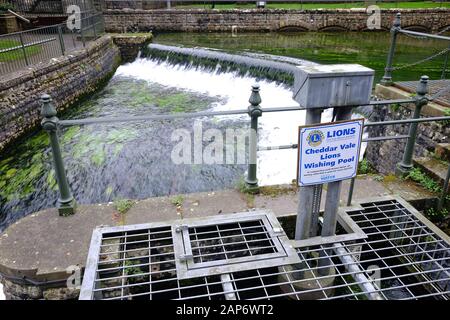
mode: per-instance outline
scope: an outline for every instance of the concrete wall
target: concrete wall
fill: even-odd
[[[146,31],[150,30],[161,31],[188,31],[197,32],[212,31],[231,32],[233,26],[237,26],[238,31],[276,31],[286,29],[291,29],[317,31],[338,30],[361,31],[367,29],[367,20],[369,16],[364,9],[311,10],[306,11],[296,10],[275,10],[271,9],[251,10],[215,10],[193,9],[161,10],[143,10],[123,9],[121,10],[108,10],[104,11],[106,30],[112,32],[121,32],[133,30]],[[450,17],[449,10],[443,9],[419,9],[415,10],[382,10],[382,29],[390,29],[394,17],[397,11],[402,12],[402,27],[406,29],[414,29],[435,32],[441,30],[450,24]]]
[[[120,55],[119,50],[110,37],[106,36],[90,44],[86,50],[81,50],[39,65],[0,78],[0,151],[24,134],[39,125],[41,119],[39,98],[44,92],[51,95],[59,112],[75,102],[82,97],[96,90],[98,86],[112,74],[120,62]]]

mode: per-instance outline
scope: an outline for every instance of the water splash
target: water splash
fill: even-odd
[[[156,59],[139,59],[132,63],[121,66],[117,71],[117,75],[143,80],[165,86],[170,86],[219,98],[219,102],[213,104],[209,110],[216,111],[246,109],[249,105],[248,101],[250,94],[251,85],[258,81],[261,89],[262,108],[267,107],[274,108],[292,106],[298,106],[297,102],[292,99],[292,93],[289,86],[268,80],[259,80],[249,75],[242,76],[237,72],[224,72],[220,70],[210,72],[207,67],[173,64],[168,61],[160,61]],[[305,111],[291,111],[287,112],[265,113],[259,120],[259,146],[277,146],[297,143],[297,136],[298,126],[303,125],[305,120]],[[282,150],[262,151],[258,153],[258,178],[261,185],[265,185],[291,183],[296,177],[296,168],[297,150]],[[242,116],[234,116],[218,117],[218,119],[241,119],[245,121],[250,121],[247,115]],[[323,115],[324,121],[329,121],[331,117],[331,110],[326,110]]]

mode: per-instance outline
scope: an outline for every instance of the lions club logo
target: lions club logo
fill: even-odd
[[[310,132],[307,137],[307,141],[310,146],[315,147],[319,146],[321,144],[325,137],[322,131],[318,130],[314,130]]]

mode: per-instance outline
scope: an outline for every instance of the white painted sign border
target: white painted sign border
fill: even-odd
[[[307,186],[312,185],[323,184],[331,182],[340,181],[353,178],[357,175],[357,172],[360,154],[364,124],[364,118],[355,119],[340,121],[325,123],[309,125],[299,126],[298,133],[298,144],[297,173],[297,178],[296,176],[298,186]],[[360,132],[357,147],[357,151],[355,156],[356,160],[356,165],[354,166],[354,170],[352,174],[348,176],[343,177],[339,177],[335,179],[311,183],[302,183],[300,174],[301,174],[300,167],[301,169],[301,154],[303,147],[302,143],[301,134],[303,129],[309,129],[313,130],[317,128],[317,130],[324,128],[335,127],[344,125],[354,123],[360,125]]]

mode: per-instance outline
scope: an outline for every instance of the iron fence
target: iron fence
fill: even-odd
[[[45,15],[67,15],[67,7],[71,5],[75,5],[79,7],[81,12],[86,13],[95,11],[95,0],[1,0],[0,2],[6,3],[10,3],[14,7],[14,11],[24,14],[29,15],[34,15],[38,14]]]
[[[120,122],[153,121],[170,120],[182,118],[194,118],[233,115],[242,115],[246,114],[250,116],[250,126],[252,131],[249,136],[248,172],[245,180],[249,189],[258,187],[257,170],[257,151],[288,149],[294,149],[299,148],[297,144],[277,146],[268,146],[258,147],[257,131],[258,125],[258,118],[267,113],[307,110],[302,106],[274,108],[260,108],[261,99],[258,85],[253,85],[249,101],[251,105],[248,109],[208,112],[185,113],[141,116],[89,118],[68,120],[59,120],[56,116],[56,112],[50,96],[46,95],[42,96],[42,114],[44,118],[42,123],[45,130],[49,132],[55,167],[60,194],[58,201],[59,212],[63,215],[75,213],[74,199],[67,181],[64,165],[61,154],[57,133],[58,127]],[[428,88],[428,76],[422,76],[417,89],[417,93],[413,98],[392,100],[370,101],[368,105],[373,106],[408,104],[415,104],[415,110],[411,119],[406,119],[367,123],[363,127],[384,126],[403,124],[410,124],[410,129],[408,135],[391,135],[365,138],[362,142],[368,142],[403,139],[408,139],[403,155],[403,159],[397,166],[399,173],[405,174],[413,167],[412,162],[417,133],[417,126],[421,123],[443,121],[450,121],[450,116],[420,118],[420,111],[428,102],[433,100],[436,96],[427,96]],[[447,197],[450,174],[447,174],[439,203],[441,208]],[[355,177],[351,181],[347,205],[351,205],[355,181]],[[359,107],[357,106],[345,106],[349,107]]]
[[[97,14],[77,20],[79,23],[79,28],[71,28],[65,23],[14,33],[4,35],[0,35],[0,74],[7,75],[15,71],[43,62],[48,62],[50,59],[59,57],[71,52],[85,47],[88,42],[97,39],[104,31],[103,15]]]
[[[400,65],[393,65],[398,35],[402,34],[411,37],[421,39],[433,39],[446,41],[450,41],[450,37],[442,34],[450,31],[450,26],[447,27],[435,34],[431,34],[409,30],[401,29],[401,14],[397,12],[391,31],[391,42],[387,58],[384,76],[381,81],[382,84],[387,85],[392,85],[394,81],[393,80],[392,73],[396,70],[405,69],[434,59],[441,56],[444,56],[444,58],[441,75],[441,79],[446,79],[450,49],[450,42],[448,47],[425,58],[411,63]]]

